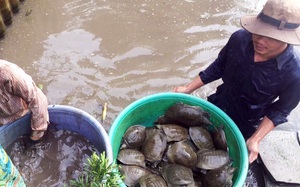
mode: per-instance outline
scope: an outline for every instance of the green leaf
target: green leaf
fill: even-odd
[[[42,90],[43,90],[43,85],[42,84],[38,84],[37,87]]]
[[[105,152],[101,152],[100,158],[94,151],[90,158],[88,158],[87,163],[84,168],[84,172],[81,174],[77,180],[72,180],[70,181],[70,185],[76,187],[115,187],[120,185],[121,181],[124,177],[120,175],[119,171],[118,170],[119,166],[118,165],[114,163],[110,163],[109,159],[105,157]]]

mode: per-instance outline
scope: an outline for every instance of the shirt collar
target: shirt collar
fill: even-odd
[[[275,58],[275,59],[277,63],[277,67],[280,71],[286,62],[287,63],[292,58],[293,58],[294,49],[293,45],[289,45],[288,43],[288,46],[286,50],[282,53],[276,57]],[[252,39],[252,35],[249,31],[249,39],[248,43],[249,42],[248,46],[251,47],[252,47],[253,53],[254,55],[253,43]]]
[[[290,61],[291,58],[293,58],[293,47],[292,45],[288,45],[287,49],[282,53],[276,57],[275,56],[275,61],[276,59],[278,69],[281,70],[285,63],[288,63],[286,62]]]

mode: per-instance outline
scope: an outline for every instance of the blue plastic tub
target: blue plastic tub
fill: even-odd
[[[50,123],[56,124],[56,128],[64,130],[68,130],[79,134],[86,138],[95,146],[97,150],[101,153],[105,151],[107,157],[111,162],[113,159],[112,150],[107,133],[103,127],[96,119],[86,112],[76,108],[70,106],[60,105],[52,105],[48,106],[49,118]],[[0,144],[5,148],[19,137],[23,135],[30,134],[31,130],[30,125],[30,121],[31,113],[26,114],[26,115],[14,122],[0,127]]]
[[[138,124],[143,125],[147,127],[152,126],[159,116],[164,114],[167,109],[172,105],[178,102],[182,102],[189,105],[200,106],[204,110],[210,113],[210,119],[214,126],[219,126],[224,125],[224,129],[226,136],[229,149],[229,154],[233,160],[233,166],[237,168],[233,178],[233,187],[243,187],[248,171],[248,154],[245,141],[240,131],[234,122],[221,109],[207,101],[191,95],[171,92],[166,93],[160,93],[147,96],[132,103],[121,112],[115,120],[110,129],[109,136],[113,151],[114,161],[116,161],[123,136],[125,132],[130,126]],[[126,186],[123,182],[120,186],[124,187]]]

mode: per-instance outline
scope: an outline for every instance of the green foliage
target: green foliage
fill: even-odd
[[[70,181],[70,185],[76,187],[116,187],[120,185],[122,178],[124,177],[119,174],[118,169],[118,165],[114,163],[110,163],[109,159],[107,159],[104,151],[100,156],[100,157],[94,152],[90,158],[89,157],[88,162],[85,166],[84,171],[81,175],[77,180],[72,180]]]
[[[42,84],[38,84],[37,86],[40,90],[44,90],[42,89],[44,88]]]

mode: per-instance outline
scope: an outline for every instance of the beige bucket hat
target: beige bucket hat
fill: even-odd
[[[296,45],[300,45],[300,26],[299,28],[300,20],[300,0],[268,0],[262,10],[258,15],[251,15],[245,16],[241,18],[241,26],[245,29],[252,33],[272,38],[286,43]]]

